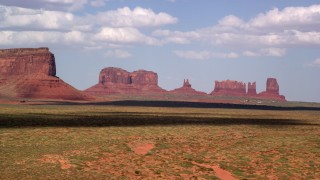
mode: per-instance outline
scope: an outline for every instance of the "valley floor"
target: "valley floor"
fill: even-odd
[[[179,107],[152,107],[97,104],[87,105],[8,105],[0,105],[0,173],[1,179],[149,179],[188,179],[192,178],[209,179],[315,179],[320,177],[320,109],[310,110],[284,109],[272,110],[223,108]]]

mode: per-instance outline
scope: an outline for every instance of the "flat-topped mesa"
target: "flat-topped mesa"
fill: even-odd
[[[220,81],[215,81],[215,87],[213,91],[212,90],[211,95],[223,95],[238,96],[242,96],[246,95],[246,85],[245,83],[231,80],[225,80],[227,81],[223,81],[219,82]]]
[[[101,70],[99,77],[99,83],[85,90],[85,92],[94,95],[120,94],[128,94],[132,93],[136,94],[147,93],[163,92],[166,90],[161,89],[158,85],[158,77],[157,73],[151,71],[141,70],[135,71],[131,73],[127,71],[120,68],[109,67]]]
[[[130,74],[130,79],[132,84],[139,85],[157,86],[158,84],[158,77],[157,73],[151,71],[141,70],[137,70],[139,71],[135,71],[131,73]]]
[[[181,94],[199,95],[206,95],[206,93],[198,91],[197,91],[191,87],[191,84],[190,84],[188,79],[184,79],[183,86],[181,87],[170,91],[170,93]]]
[[[50,53],[49,48],[17,48],[15,49],[0,49],[0,98],[4,97],[11,98],[49,99],[78,100],[86,100],[88,97],[56,76],[56,67],[54,54]]]
[[[266,87],[266,91],[259,93],[258,96],[260,98],[267,99],[271,99],[276,100],[285,101],[285,96],[279,94],[279,86],[276,79],[274,78],[268,78],[267,80]]]
[[[130,77],[129,72],[126,71],[120,68],[109,67],[101,70],[99,76],[99,83],[102,84],[110,83],[123,84],[130,84]]]
[[[0,49],[0,74],[2,77],[9,76],[29,75],[32,74],[41,74],[51,76],[56,76],[56,70],[55,59],[54,55],[50,52],[48,48],[17,48],[15,49]]]
[[[256,96],[257,95],[256,88],[256,82],[251,83],[250,81],[248,84],[248,88],[247,95],[250,96]]]

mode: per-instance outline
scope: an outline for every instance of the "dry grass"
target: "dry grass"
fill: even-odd
[[[230,172],[238,179],[287,179],[291,178],[304,179],[315,179],[320,177],[320,111],[277,111],[198,108],[174,108],[107,106],[43,105],[39,106],[31,105],[0,105],[0,136],[1,146],[0,150],[1,174],[1,179],[104,179],[108,178],[131,179],[156,178],[166,179],[170,178],[181,179],[190,178],[217,179],[215,172],[210,166],[218,166]],[[138,144],[151,144],[155,146],[145,155],[135,153],[131,147]]]

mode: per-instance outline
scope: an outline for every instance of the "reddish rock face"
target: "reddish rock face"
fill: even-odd
[[[162,89],[158,86],[158,75],[151,71],[139,70],[131,73],[124,70],[120,68],[108,67],[101,70],[99,77],[99,83],[85,90],[85,92],[94,95],[122,94],[138,94],[153,93],[166,92]]]
[[[88,99],[86,96],[74,88],[55,76],[56,72],[55,60],[54,55],[50,52],[48,48],[22,48],[20,49],[4,49],[0,50],[0,97],[13,98],[24,98],[47,99],[57,99],[80,100]]]
[[[274,78],[268,78],[267,80],[266,87],[266,91],[262,92],[258,94],[258,97],[266,99],[272,99],[276,100],[285,101],[285,96],[279,94],[279,86],[276,79]]]
[[[215,86],[214,91],[210,94],[215,95],[226,95],[237,96],[241,96],[246,95],[246,84],[242,82],[235,81],[229,80],[225,80],[227,81],[220,81],[222,82],[216,81],[215,82]]]
[[[257,95],[256,88],[256,82],[251,83],[250,81],[248,84],[248,90],[247,95],[250,96],[256,96]]]
[[[137,71],[133,71],[135,72],[130,73],[131,82],[132,84],[141,85],[153,85],[157,86],[158,84],[158,77],[157,73],[151,71],[139,70]]]
[[[130,83],[130,79],[129,72],[126,71],[122,69],[118,68],[105,68],[101,70],[99,77],[99,82],[100,84],[113,83],[124,84],[128,84]]]
[[[268,78],[267,80],[266,87],[266,91],[267,93],[279,95],[279,86],[276,79],[274,78]]]
[[[42,74],[50,76],[56,76],[56,71],[55,60],[54,55],[50,52],[48,48],[40,48],[36,49],[28,48],[23,49],[6,49],[0,50],[0,73],[2,76],[23,75],[38,74]]]
[[[191,87],[191,84],[190,84],[188,79],[184,80],[183,86],[179,88],[175,89],[171,91],[170,92],[170,93],[183,94],[198,95],[206,95],[206,93],[198,91],[197,91]]]

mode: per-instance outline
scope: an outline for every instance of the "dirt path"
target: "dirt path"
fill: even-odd
[[[154,148],[156,146],[152,143],[136,143],[134,144],[129,144],[129,146],[134,153],[139,155],[143,155],[147,154],[150,150]]]
[[[219,179],[224,180],[237,180],[231,173],[221,168],[217,165],[212,165],[202,164],[192,161],[193,164],[201,167],[210,168],[214,170],[215,174]]]

